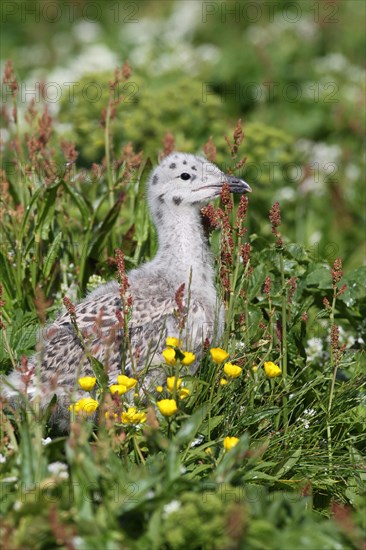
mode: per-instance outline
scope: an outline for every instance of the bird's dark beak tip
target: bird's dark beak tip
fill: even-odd
[[[232,192],[240,194],[252,193],[252,189],[248,183],[247,183],[243,180],[232,176],[226,175],[225,177],[228,184]]]

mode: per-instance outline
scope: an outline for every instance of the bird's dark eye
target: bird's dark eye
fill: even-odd
[[[180,177],[183,180],[189,180],[191,178],[190,174],[189,174],[185,172],[181,174]]]

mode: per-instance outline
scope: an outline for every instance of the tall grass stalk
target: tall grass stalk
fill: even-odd
[[[111,150],[110,133],[111,111],[111,98],[110,96],[107,106],[106,110],[105,123],[105,155],[107,174],[108,191],[110,208],[112,208],[114,203],[113,182],[113,173],[111,161]]]
[[[235,303],[238,298],[241,286],[236,290],[241,260],[240,252],[242,241],[241,235],[240,237],[239,235],[236,249],[235,268],[233,272],[231,272],[230,277],[230,294],[229,303],[226,315],[226,323],[227,330],[225,331],[224,342],[224,348],[227,349],[228,348],[231,331],[233,334],[235,330],[234,307]]]
[[[283,413],[284,425],[284,431],[285,436],[288,428],[288,409],[287,386],[287,296],[285,276],[284,270],[284,266],[283,251],[279,250],[280,267],[282,294],[281,306],[282,340],[282,375],[284,390],[284,394],[282,400]]]
[[[327,441],[329,464],[330,472],[333,468],[333,455],[332,436],[331,415],[334,393],[336,379],[338,367],[338,359],[336,355],[332,341],[330,341],[330,365],[332,373],[329,389],[329,397],[327,411],[327,422],[326,420],[327,428]],[[333,291],[333,295],[331,308],[330,313],[330,333],[332,336],[332,331],[335,325],[335,308],[337,296],[337,289],[334,285]]]

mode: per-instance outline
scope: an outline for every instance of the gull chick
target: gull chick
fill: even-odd
[[[158,234],[158,251],[153,259],[128,273],[128,293],[132,298],[132,311],[129,323],[130,355],[124,344],[123,329],[117,319],[116,312],[123,310],[118,282],[114,281],[101,285],[75,306],[76,321],[81,333],[86,335],[85,341],[89,352],[102,363],[112,385],[123,367],[125,375],[138,377],[144,370],[143,387],[148,390],[165,380],[165,369],[161,368],[162,358],[161,353],[167,336],[181,337],[185,349],[194,352],[199,360],[205,338],[219,340],[223,330],[223,307],[219,300],[214,283],[214,262],[202,223],[201,208],[220,195],[223,183],[226,182],[234,193],[246,193],[252,190],[242,179],[224,174],[218,167],[199,156],[175,152],[164,158],[151,174],[147,189],[149,209]],[[29,361],[29,366],[35,370],[34,380],[27,387],[27,393],[32,399],[38,394],[44,407],[56,393],[57,400],[52,419],[63,430],[67,429],[69,418],[68,408],[71,392],[74,400],[82,396],[77,389],[77,379],[82,376],[95,376],[84,347],[74,329],[68,313],[64,313],[48,326],[38,346],[39,350]],[[14,389],[24,389],[20,371],[15,370],[6,380],[13,389],[4,391],[8,398],[15,395]],[[176,292],[181,289],[181,308],[177,306]],[[197,361],[190,366],[192,375],[197,369]]]

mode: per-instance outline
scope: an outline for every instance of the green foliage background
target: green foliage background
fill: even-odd
[[[241,118],[245,136],[240,152],[248,160],[240,172],[253,188],[247,219],[247,239],[252,247],[250,278],[240,265],[234,291],[233,315],[227,324],[228,346],[232,359],[245,358],[245,375],[210,398],[218,373],[206,357],[189,399],[170,428],[161,416],[159,430],[129,432],[123,441],[100,425],[92,435],[92,424],[84,423],[68,436],[56,435],[34,411],[24,417],[17,411],[2,416],[1,471],[1,514],[7,517],[2,534],[8,548],[269,548],[359,548],[365,526],[365,404],[364,352],[366,307],[363,241],[365,228],[364,157],[365,82],[363,64],[365,4],[360,1],[235,2],[127,1],[113,2],[80,2],[72,6],[63,2],[12,2],[2,13],[2,63],[12,58],[20,88],[17,101],[18,123],[14,124],[11,114],[13,106],[8,87],[3,85],[3,167],[0,206],[0,279],[3,289],[1,371],[8,372],[22,357],[33,354],[38,328],[58,311],[65,293],[77,301],[93,286],[116,275],[110,260],[117,245],[123,249],[129,269],[152,257],[156,250],[155,230],[150,222],[144,198],[146,179],[152,165],[156,165],[166,131],[173,133],[177,150],[201,153],[210,136],[217,147],[217,164],[228,170],[234,167],[224,136],[231,138],[237,119]],[[112,177],[106,167],[106,132],[100,123],[114,69],[128,60],[134,73],[118,90],[122,98],[110,125]],[[52,118],[52,129],[42,154],[52,160],[57,170],[49,183],[30,156],[28,137],[39,132],[39,121],[46,106]],[[276,330],[284,317],[287,327],[288,387],[251,372],[251,366],[265,360],[283,361]],[[335,300],[331,320],[322,299],[332,297],[331,264],[342,256],[346,291]],[[329,329],[333,321],[341,327],[341,343],[346,345],[336,378],[329,345]],[[275,248],[267,211],[277,199],[281,204],[283,252]],[[144,155],[141,165],[125,179],[122,150],[129,142]],[[74,141],[79,157],[67,168],[61,140]],[[226,435],[238,435],[240,442],[231,452],[224,453],[221,442]],[[282,312],[290,278],[297,276],[297,288]],[[32,122],[26,120],[27,104],[33,95],[37,112]],[[221,246],[217,231],[210,237],[217,257]],[[56,473],[48,466],[62,461],[68,473]],[[262,288],[267,274],[271,280],[270,301]],[[288,424],[282,407],[287,398],[290,412]],[[35,89],[35,83],[46,85],[44,98]],[[266,321],[271,338],[265,339],[261,325]],[[273,312],[267,320],[262,311]],[[334,374],[334,396],[330,389]]]

